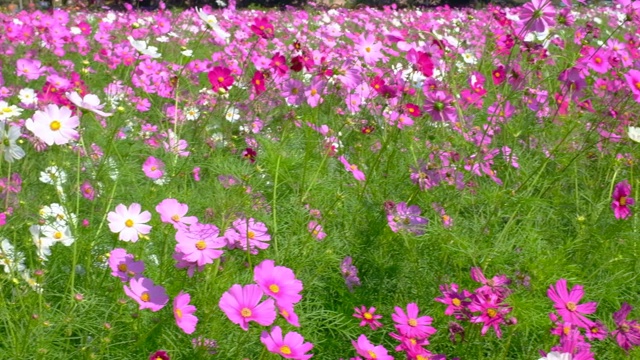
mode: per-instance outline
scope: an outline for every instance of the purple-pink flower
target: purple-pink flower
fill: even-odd
[[[625,219],[631,216],[631,212],[629,207],[635,204],[634,199],[630,197],[631,193],[631,186],[627,180],[625,180],[615,185],[612,195],[612,202],[611,206],[614,213],[614,216],[618,219]]]
[[[357,165],[349,163],[343,155],[338,158],[343,165],[344,165],[346,170],[352,173],[355,179],[359,181],[365,181],[365,174],[360,170],[359,170]]]
[[[373,345],[363,333],[356,341],[351,341],[358,354],[359,355],[364,357],[364,359],[369,360],[373,359],[378,360],[394,360],[393,356],[388,354],[388,350],[381,345]]]
[[[169,299],[164,288],[162,286],[156,285],[150,279],[143,277],[131,279],[129,283],[130,286],[124,285],[125,294],[138,302],[140,310],[149,309],[154,312],[161,310],[165,306]]]
[[[250,320],[264,326],[269,326],[274,322],[276,315],[274,303],[273,299],[268,299],[263,302],[260,302],[264,294],[259,285],[251,284],[243,286],[235,284],[226,292],[222,296],[219,302],[219,306],[221,309],[233,323],[240,325],[243,330],[247,331]]]
[[[162,222],[172,224],[177,229],[184,225],[190,225],[198,222],[198,219],[194,216],[185,216],[187,213],[189,208],[187,204],[180,203],[177,199],[167,198],[160,202],[155,209],[160,215]]]
[[[225,247],[226,243],[223,237],[219,237],[219,231],[216,225],[195,223],[187,227],[180,227],[176,233],[175,237],[178,242],[175,247],[175,251],[183,254],[181,260],[194,263],[198,266],[203,266],[211,263],[223,254],[223,250],[218,250]]]
[[[143,164],[142,169],[145,175],[150,178],[154,180],[160,179],[164,174],[164,163],[160,160],[150,155]]]
[[[551,285],[549,288],[547,293],[549,298],[555,303],[554,306],[559,315],[563,318],[563,321],[571,323],[584,328],[588,328],[589,321],[583,314],[591,314],[596,311],[597,303],[595,302],[591,302],[583,304],[578,304],[584,295],[583,287],[580,285],[575,285],[570,292],[567,289],[567,283],[566,279],[559,279],[555,286]]]
[[[432,318],[428,316],[419,316],[419,309],[416,303],[408,303],[406,312],[401,308],[396,306],[395,311],[392,315],[392,318],[395,323],[396,328],[401,335],[411,338],[425,338],[435,333],[436,329],[430,326],[432,321]]]
[[[375,314],[376,308],[371,306],[368,310],[363,304],[360,308],[356,307],[353,316],[361,320],[359,326],[369,326],[373,331],[383,326],[378,320],[382,318],[383,315]]]
[[[145,267],[143,261],[135,261],[133,255],[128,253],[125,249],[117,248],[112,250],[109,254],[108,264],[112,271],[111,275],[115,276],[120,278],[122,282],[128,282],[130,279],[143,273]]]
[[[275,299],[278,306],[287,307],[300,301],[302,297],[300,294],[303,288],[302,282],[296,278],[292,270],[283,266],[274,266],[274,260],[266,259],[254,268],[254,280],[263,291],[267,295]]]

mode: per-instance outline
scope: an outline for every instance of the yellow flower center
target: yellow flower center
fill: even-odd
[[[151,166],[150,170],[151,168],[151,171],[156,171],[157,169],[158,168],[154,165],[155,166]]]
[[[125,222],[125,226],[128,227],[133,227],[134,225],[134,224],[133,220],[129,219],[128,218]]]
[[[598,327],[595,327],[591,328],[591,333],[595,333],[593,334],[599,333],[599,329]]]
[[[291,91],[293,95],[297,95],[299,92],[298,88],[293,88]]]
[[[412,318],[408,320],[408,324],[413,327],[416,327],[417,325],[418,324],[416,319],[414,319]]]
[[[461,305],[461,303],[460,299],[456,298],[453,298],[452,300],[452,304],[457,307]]]
[[[598,57],[596,57],[594,61],[596,62],[594,63],[600,64],[602,63],[602,59]]]
[[[290,355],[291,353],[291,348],[286,345],[284,345],[280,347],[280,352],[285,355]]]
[[[622,206],[626,206],[627,198],[628,197],[624,197],[624,196],[620,198],[619,201],[620,205]]]
[[[487,315],[491,318],[493,318],[497,316],[497,311],[495,309],[491,308],[490,307],[487,311]]]
[[[370,47],[366,47],[365,50],[368,54],[369,53],[371,52],[371,48]]]
[[[58,131],[61,127],[61,123],[57,120],[55,120],[50,123],[50,129],[53,131]]]
[[[248,231],[247,236],[250,239],[254,239],[255,237],[255,233],[252,231]]]
[[[217,78],[218,82],[220,83],[224,82],[224,78],[221,76]]]
[[[252,314],[251,310],[247,308],[243,308],[240,313],[242,317],[244,317],[246,318],[251,316]]]
[[[371,320],[373,317],[374,316],[370,313],[369,312],[365,312],[363,315],[364,319],[369,320]]]
[[[272,292],[277,294],[280,290],[279,286],[277,284],[273,284],[269,286],[269,290]]]
[[[195,245],[198,250],[204,250],[206,247],[206,242],[203,240],[201,240],[197,242],[196,245]]]
[[[117,267],[119,271],[120,271],[124,272],[128,270],[127,265],[125,264],[119,264]]]
[[[181,310],[180,309],[176,309],[175,312],[175,313],[178,318],[182,318],[183,315]]]
[[[640,90],[640,81],[639,81],[635,83],[635,87],[639,90]]]
[[[173,215],[171,218],[172,220],[176,222],[180,221],[180,216],[176,214],[177,215]]]
[[[145,302],[148,302],[150,300],[150,296],[148,292],[144,292],[140,295],[140,299]]]
[[[55,232],[53,237],[57,240],[61,239],[62,237],[62,233],[58,231],[56,232]]]
[[[315,96],[317,94],[317,90],[316,89],[312,89],[310,93],[311,93],[312,96]]]
[[[369,357],[372,359],[377,359],[377,355],[371,350],[368,350]]]
[[[255,82],[256,85],[260,85],[261,83],[259,79],[256,79]]]
[[[283,309],[280,312],[280,313],[283,317],[287,318],[289,315],[288,311],[287,311]]]
[[[573,312],[574,311],[575,311],[577,307],[576,303],[572,302],[567,302],[566,306],[568,310]]]

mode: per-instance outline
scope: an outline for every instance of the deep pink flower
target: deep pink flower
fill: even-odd
[[[235,284],[226,292],[222,296],[219,302],[219,306],[221,309],[233,323],[240,325],[243,330],[247,331],[249,322],[254,321],[264,326],[269,326],[274,322],[276,315],[274,303],[273,299],[268,299],[261,303],[259,302],[264,294],[258,285],[252,284],[244,286]]]
[[[294,306],[292,303],[291,305],[285,306],[281,306],[277,305],[278,313],[290,324],[296,327],[300,327],[299,320],[297,315],[294,310]]]
[[[156,351],[150,355],[149,360],[170,360],[170,358],[166,351],[161,350],[157,350],[159,351]],[[126,2],[125,5],[128,5]]]
[[[190,294],[181,292],[173,299],[173,311],[176,322],[178,327],[183,330],[187,334],[192,334],[195,330],[196,326],[198,322],[198,318],[192,314],[196,311],[196,307],[192,305],[188,305],[191,299]]]
[[[624,75],[626,81],[630,89],[634,95],[637,102],[640,102],[640,70],[637,70],[633,69],[628,71],[628,73]]]
[[[471,303],[469,299],[472,294],[468,291],[464,289],[460,292],[457,284],[453,283],[449,285],[440,285],[440,290],[444,297],[440,297],[433,299],[446,305],[447,305],[444,314],[449,316],[456,315],[456,318],[462,317],[462,315],[468,308]]]
[[[499,338],[502,336],[500,325],[505,323],[506,315],[511,312],[511,308],[502,303],[502,299],[497,294],[491,293],[480,293],[473,297],[473,301],[468,307],[471,312],[480,312],[480,315],[474,316],[469,320],[473,323],[482,323],[483,325],[481,332],[482,336],[486,334],[489,328],[493,328]]]
[[[146,176],[154,180],[160,179],[164,174],[164,163],[160,160],[152,156],[149,156],[142,166],[142,169]]]
[[[208,74],[208,78],[212,86],[213,91],[217,92],[221,89],[228,90],[230,86],[232,86],[234,82],[234,78],[231,75],[231,70],[227,68],[219,67],[221,66],[215,66]]]
[[[446,121],[455,122],[457,119],[457,111],[453,104],[454,100],[452,96],[442,91],[438,90],[438,91],[427,93],[424,103],[424,110],[431,116],[433,121]]]
[[[265,39],[270,39],[274,37],[274,27],[265,16],[260,18],[254,18],[254,24],[251,25],[251,30],[257,35]]]
[[[125,294],[138,302],[140,310],[145,309],[149,309],[154,312],[158,311],[165,306],[169,299],[163,287],[154,284],[152,280],[143,277],[131,279],[129,285],[131,286],[124,285]]]
[[[275,326],[270,333],[264,330],[261,335],[260,340],[270,352],[281,355],[282,357],[287,359],[306,360],[312,357],[312,354],[305,354],[313,348],[313,344],[304,341],[304,339],[298,332],[289,332],[283,337],[281,328],[279,326]]]
[[[503,299],[509,295],[511,291],[506,287],[512,282],[504,275],[497,275],[490,279],[487,279],[483,273],[481,268],[477,267],[472,267],[470,273],[471,271],[471,278],[475,281],[481,283],[483,286],[475,290],[476,293],[480,293],[487,294],[495,293]]]
[[[292,270],[283,266],[274,266],[274,260],[266,259],[254,268],[254,281],[258,284],[265,294],[275,299],[278,306],[286,307],[300,301],[302,297],[300,294],[303,288],[302,282],[296,278]]]
[[[145,267],[143,261],[134,261],[134,256],[130,254],[124,249],[120,248],[116,248],[109,253],[108,264],[112,271],[111,275],[115,276],[120,278],[122,282],[128,282],[130,279],[143,273]]]
[[[629,206],[636,204],[633,198],[629,197],[631,194],[631,186],[627,180],[625,180],[615,185],[612,195],[612,202],[611,206],[614,213],[614,216],[618,219],[625,219],[631,216],[631,212]]]
[[[549,298],[555,303],[554,306],[559,315],[563,318],[563,321],[571,323],[584,328],[588,328],[589,320],[582,314],[591,314],[596,311],[597,303],[593,302],[577,305],[585,293],[581,285],[575,285],[569,293],[567,290],[567,283],[566,279],[559,279],[555,287],[551,285],[547,293]]]
[[[383,315],[375,314],[376,308],[372,307],[368,309],[364,306],[354,308],[355,312],[353,316],[361,320],[359,326],[370,326],[371,330],[375,330],[383,326],[378,320],[382,318]]]
[[[266,90],[265,83],[265,78],[263,73],[259,71],[256,71],[251,81],[254,86],[254,89],[257,95],[259,95],[265,91]]]
[[[428,316],[419,317],[419,309],[416,303],[411,303],[407,305],[407,312],[405,313],[404,309],[396,306],[395,311],[392,315],[392,318],[395,323],[396,328],[401,335],[412,338],[418,338],[420,339],[425,338],[435,333],[436,329],[430,326],[432,318]]]
[[[89,199],[87,200],[93,201],[95,198],[95,190],[92,186],[90,182],[87,180],[85,180],[80,187],[80,191],[84,198]]]
[[[374,345],[367,339],[366,335],[363,334],[359,336],[357,342],[352,340],[352,343],[358,354],[358,355],[362,356],[367,360],[394,360],[393,356],[389,355],[387,350],[384,346],[380,345]]]

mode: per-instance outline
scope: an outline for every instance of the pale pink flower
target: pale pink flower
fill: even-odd
[[[128,208],[123,204],[116,205],[115,212],[109,212],[107,218],[109,222],[109,228],[114,233],[119,233],[119,239],[125,241],[137,242],[140,234],[144,235],[149,233],[152,227],[146,224],[151,218],[151,213],[148,211],[141,212],[141,206],[137,203],[133,203]]]
[[[31,119],[27,119],[25,123],[25,127],[32,132],[38,138],[49,146],[55,144],[60,145],[67,144],[69,141],[77,139],[79,135],[76,129],[79,125],[79,118],[76,116],[72,116],[72,112],[67,106],[59,107],[55,104],[51,104],[46,107],[44,111],[36,111]]]
[[[106,113],[101,110],[104,106],[104,104],[101,104],[99,99],[97,95],[91,94],[86,94],[83,98],[75,91],[73,92],[68,92],[64,95],[74,104],[78,107],[91,111],[101,116],[108,117],[113,115],[113,113]]]

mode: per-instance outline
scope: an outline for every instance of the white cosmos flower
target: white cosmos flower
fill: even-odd
[[[143,40],[135,40],[132,36],[128,36],[127,38],[132,46],[139,52],[144,55],[147,55],[152,58],[158,58],[162,56],[158,51],[157,47],[149,46],[147,42]]]
[[[192,57],[193,55],[193,50],[185,50],[181,52],[181,54],[187,57]]]
[[[225,115],[226,120],[232,123],[236,122],[240,118],[240,114],[238,109],[234,107],[229,107]]]
[[[83,98],[75,91],[71,92],[68,92],[65,94],[68,99],[78,107],[91,111],[95,113],[104,117],[108,117],[113,115],[113,113],[107,113],[100,110],[105,106],[99,102],[100,100],[97,95],[91,94],[86,94]]]
[[[4,125],[0,125],[0,154],[4,152],[4,159],[8,162],[13,162],[14,160],[18,160],[24,157],[25,153],[23,149],[15,143],[19,137],[20,138],[21,134],[20,127],[16,126],[10,125],[7,132]]]
[[[628,127],[628,135],[630,139],[636,142],[640,142],[640,127],[630,127],[632,126]]]
[[[548,353],[546,357],[541,358],[538,360],[571,360],[572,358],[571,354],[569,353],[551,352],[549,353]]]
[[[56,166],[50,166],[40,173],[40,181],[47,184],[56,185],[61,185],[66,183],[67,177],[66,172],[62,169]]]
[[[32,225],[29,229],[32,236],[33,241],[36,247],[38,257],[43,261],[48,259],[48,257],[51,253],[51,246],[55,243],[55,239],[43,237],[40,234],[40,226],[36,225]]]
[[[19,91],[18,97],[21,103],[25,105],[29,105],[36,104],[38,99],[34,89],[28,88],[24,88]]]
[[[13,271],[18,272],[22,272],[26,268],[24,264],[24,257],[23,253],[16,251],[13,246],[8,239],[3,239],[0,243],[0,264],[4,266],[4,270],[7,274]]]
[[[217,19],[214,15],[207,14],[201,9],[196,8],[196,12],[202,21],[208,24],[220,38],[225,39],[225,40],[230,37],[230,34],[223,29],[220,25]]]
[[[71,233],[70,227],[67,225],[62,226],[58,225],[59,226],[43,225],[40,230],[44,236],[45,243],[50,241],[54,243],[59,242],[66,246],[70,246],[75,240]]]
[[[19,116],[22,112],[22,109],[14,105],[7,105],[9,104],[3,101],[0,101],[0,121],[10,119],[10,118]]]

